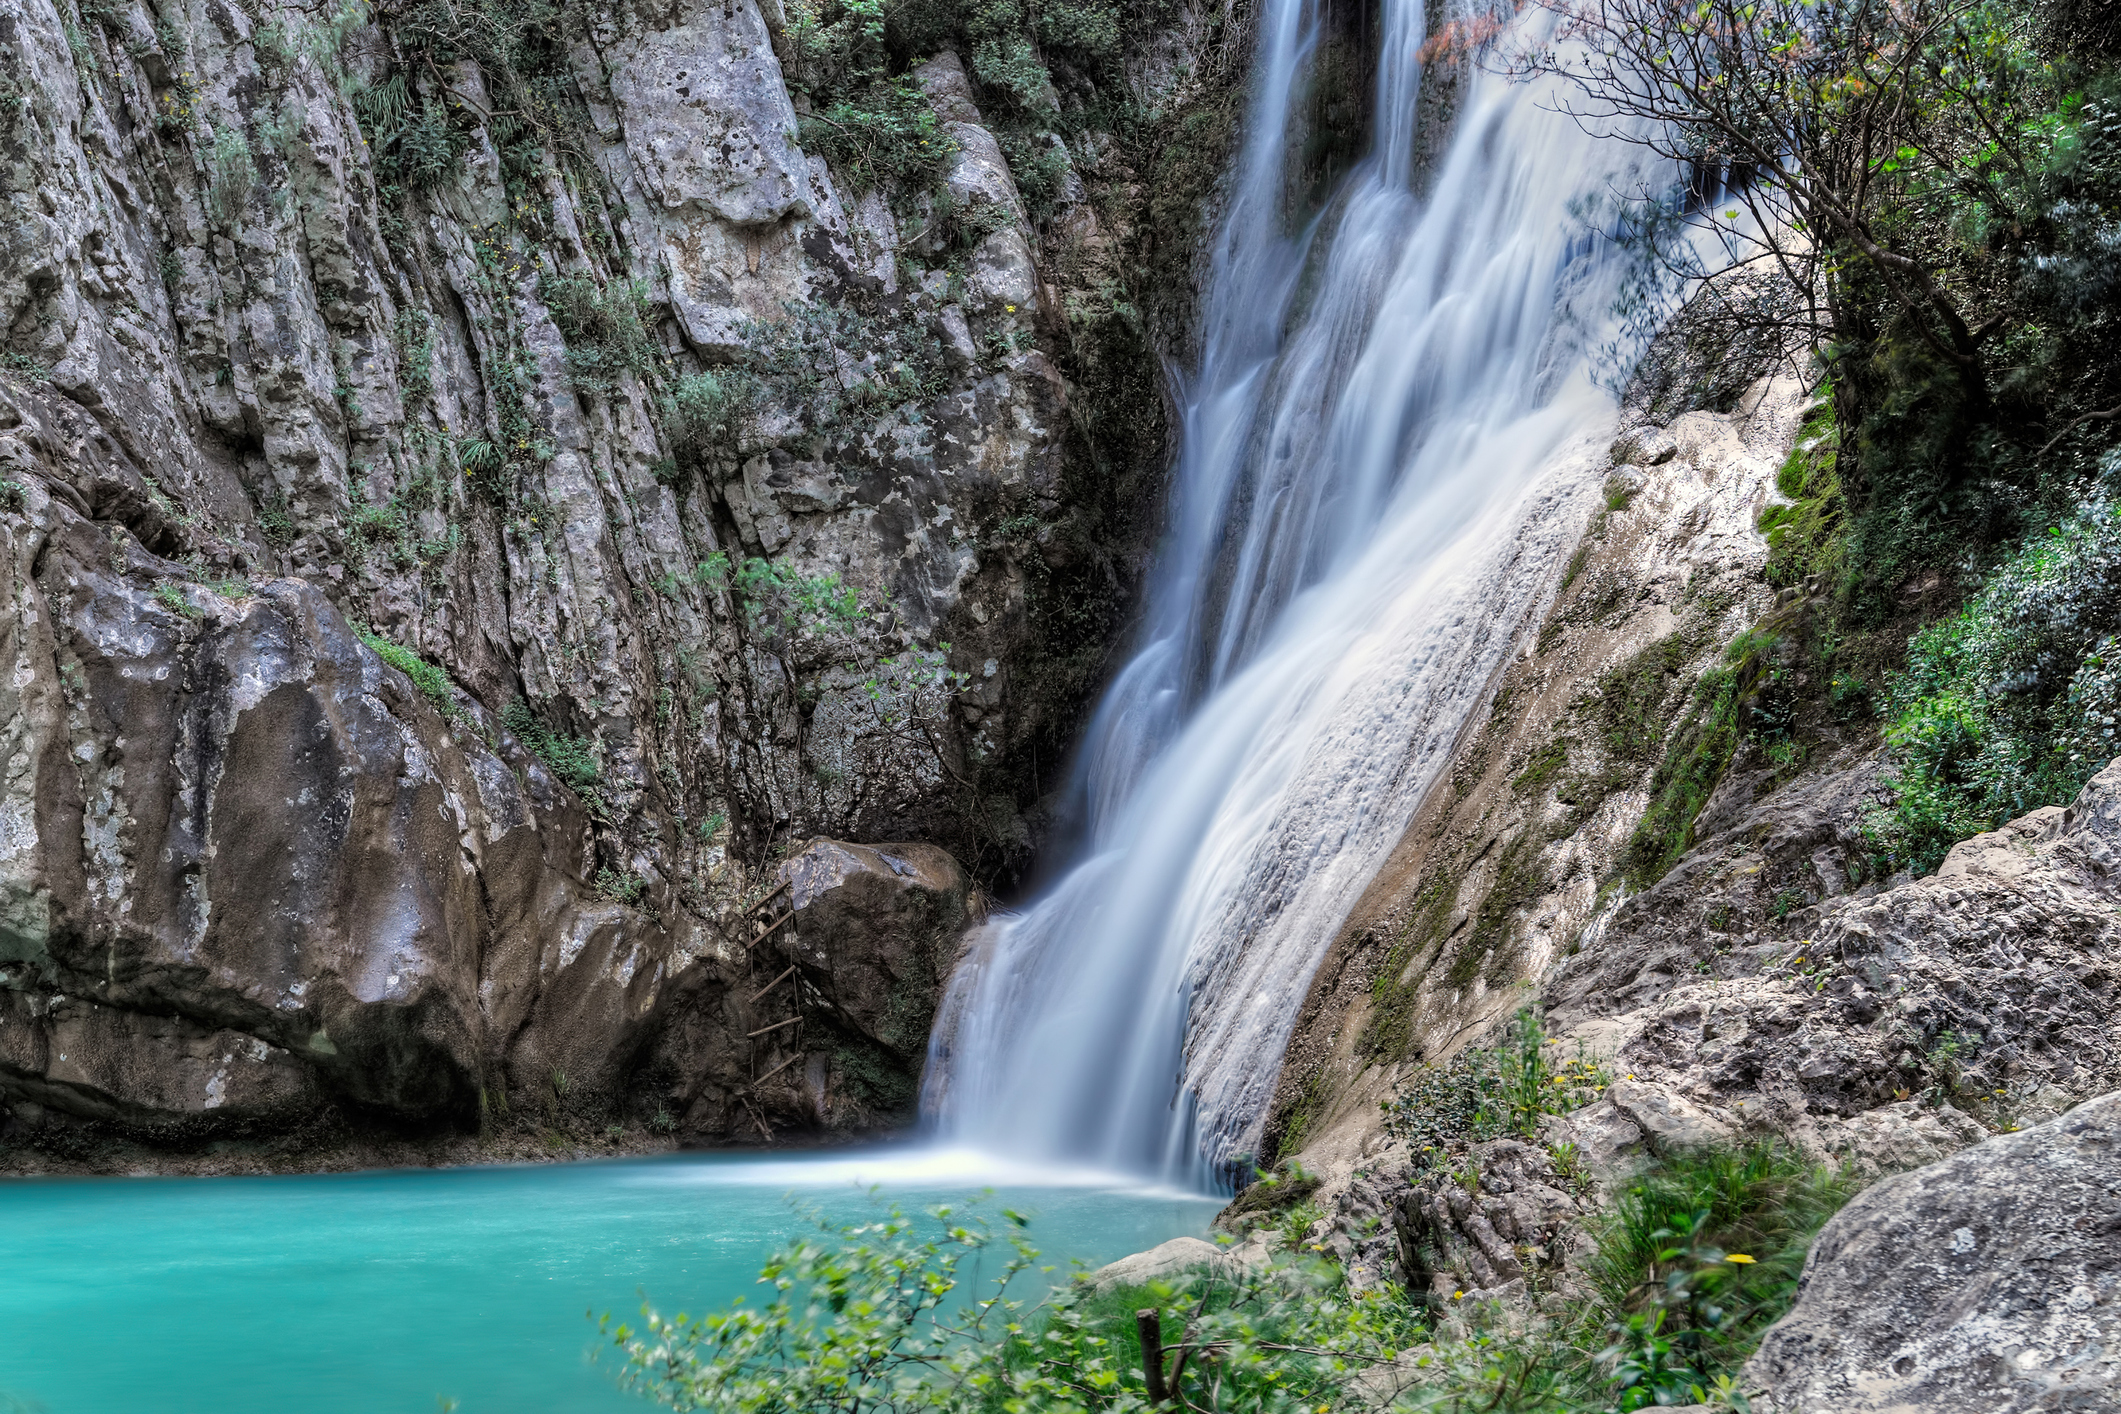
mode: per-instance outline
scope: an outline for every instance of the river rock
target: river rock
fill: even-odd
[[[1745,1383],[1769,1391],[1763,1406],[1790,1414],[1861,1414],[1919,1410],[1927,1414],[2015,1414],[2019,1411],[2111,1409],[2121,1402],[2121,1095],[2112,1093],[2029,1130],[1987,1140],[1932,1165],[1884,1180],[1858,1196],[1826,1225],[1807,1259],[1796,1304],[1764,1337],[1745,1371]]]
[[[1092,1292],[1100,1294],[1116,1287],[1146,1285],[1153,1282],[1172,1282],[1201,1271],[1220,1272],[1233,1270],[1239,1263],[1227,1250],[1200,1238],[1178,1237],[1146,1251],[1130,1255],[1095,1270],[1083,1278]]]

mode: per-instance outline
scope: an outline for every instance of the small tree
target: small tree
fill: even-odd
[[[1677,187],[1616,192],[1623,227],[1652,264],[1677,283],[1694,283],[1741,321],[1776,323],[1820,348],[1859,335],[1848,296],[1852,279],[1873,281],[1915,336],[1956,373],[1970,407],[1986,406],[1989,386],[1983,340],[2001,320],[1982,311],[1994,296],[1953,266],[1951,235],[1991,238],[2023,227],[2037,182],[2037,115],[2048,76],[2022,31],[2025,22],[2009,4],[1944,0],[1544,0],[1559,18],[1546,42],[1522,47],[1507,61],[1521,73],[1557,75],[1572,91],[1562,106],[1588,129],[1646,148],[1687,174]],[[1768,274],[1795,298],[1726,277],[1745,270]]]

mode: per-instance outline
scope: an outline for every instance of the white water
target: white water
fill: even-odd
[[[1256,1143],[1294,1019],[1317,963],[1443,767],[1456,737],[1555,581],[1558,555],[1580,523],[1613,409],[1582,366],[1585,325],[1602,325],[1610,287],[1569,212],[1572,197],[1601,188],[1617,156],[1553,111],[1539,87],[1470,76],[1446,154],[1421,197],[1413,190],[1422,0],[1385,0],[1372,157],[1350,174],[1324,220],[1293,236],[1284,230],[1286,134],[1317,32],[1307,0],[1264,0],[1252,108],[1228,216],[1214,251],[1201,368],[1185,389],[1183,445],[1141,648],[1101,703],[1077,768],[1090,832],[1081,860],[1043,899],[990,925],[953,981],[933,1044],[924,1106],[946,1139],[1023,1159],[1091,1164],[1205,1186]]]

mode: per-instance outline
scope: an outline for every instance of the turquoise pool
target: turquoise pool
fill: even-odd
[[[914,1208],[995,1189],[994,1200],[1033,1214],[1032,1239],[1049,1257],[1098,1263],[1205,1227],[1221,1200],[1131,1186],[1105,1176],[1016,1170],[972,1155],[897,1153],[789,1159],[689,1156],[567,1165],[240,1179],[119,1179],[0,1182],[0,1393],[48,1414],[431,1414],[443,1396],[460,1400],[461,1414],[586,1414],[653,1407],[616,1390],[608,1369],[591,1363],[592,1309],[632,1315],[644,1290],[661,1309],[698,1311],[747,1290],[766,1251],[804,1226],[796,1202],[851,1219],[875,1205]]]

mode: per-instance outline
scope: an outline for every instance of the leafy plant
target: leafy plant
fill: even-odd
[[[912,1414],[917,1411],[1145,1410],[1150,1388],[1140,1341],[1126,1339],[1140,1309],[1154,1308],[1163,1352],[1155,1378],[1193,1408],[1232,1414],[1303,1414],[1356,1408],[1351,1376],[1387,1362],[1418,1335],[1410,1307],[1389,1292],[1355,1295],[1339,1289],[1330,1272],[1302,1265],[1225,1276],[1208,1273],[1125,1292],[1048,1291],[1021,1215],[1003,1210],[1000,1236],[982,1216],[939,1206],[922,1222],[899,1213],[836,1228],[818,1218],[818,1237],[801,1239],[770,1258],[761,1275],[767,1298],[757,1305],[738,1303],[702,1317],[666,1317],[644,1306],[639,1329],[606,1316],[599,1325],[622,1359],[621,1384],[668,1408],[741,1414],[810,1410],[811,1414]]]
[[[155,585],[153,596],[157,602],[170,611],[187,618],[200,618],[204,612],[196,607],[176,584],[165,581]]]
[[[2067,803],[2096,771],[2121,752],[2113,630],[2121,625],[2121,503],[2103,500],[2089,504],[2006,559],[1960,612],[1920,632],[1909,644],[1905,668],[1888,682],[1885,694],[1895,802],[1867,823],[1873,842],[1894,862],[1924,873],[1934,870],[1953,843],[2041,805]]]
[[[459,714],[453,685],[445,672],[407,649],[384,638],[362,624],[354,623],[352,627],[358,639],[391,666],[404,673],[433,704],[445,719],[454,720]]]
[[[509,703],[501,715],[502,724],[527,749],[545,764],[559,780],[591,807],[592,813],[605,812],[608,808],[599,788],[602,773],[598,755],[591,742],[552,731],[537,719],[526,702],[519,698]]]
[[[1567,1113],[1593,1101],[1611,1079],[1594,1060],[1580,1053],[1566,1059],[1555,1053],[1536,1012],[1528,1007],[1516,1013],[1499,1045],[1466,1050],[1442,1066],[1425,1065],[1398,1085],[1382,1106],[1386,1131],[1408,1141],[1417,1168],[1440,1169],[1471,1144],[1502,1137],[1536,1138],[1542,1116]]]
[[[566,365],[570,383],[579,391],[608,396],[626,375],[645,375],[653,369],[655,349],[648,329],[646,292],[639,282],[616,282],[601,286],[588,275],[547,275],[540,278],[538,290],[566,341]]]

